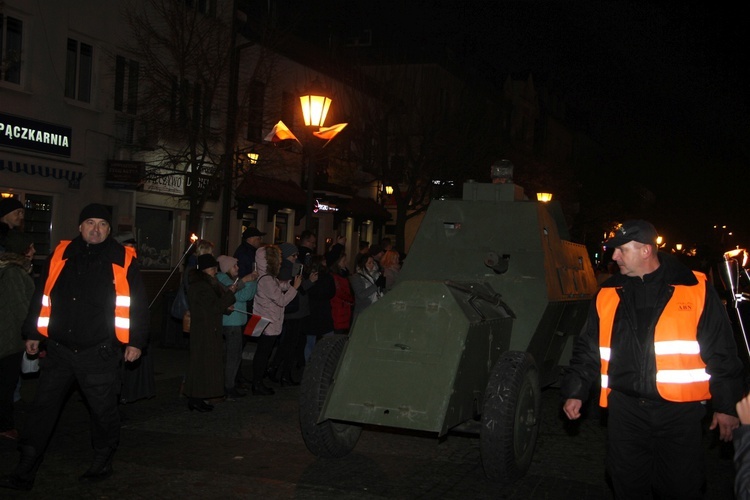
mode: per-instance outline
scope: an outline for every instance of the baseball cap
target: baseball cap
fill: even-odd
[[[606,241],[605,245],[609,247],[617,247],[625,244],[631,241],[636,241],[645,244],[649,244],[656,245],[658,234],[655,228],[650,222],[643,220],[629,220],[624,222],[620,228],[616,231],[615,236]]]
[[[243,240],[252,237],[259,236],[263,236],[267,234],[263,232],[260,232],[257,228],[253,227],[249,227],[243,232],[242,236]]]

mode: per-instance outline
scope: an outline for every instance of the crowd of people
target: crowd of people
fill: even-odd
[[[385,238],[380,245],[364,245],[356,258],[355,272],[349,273],[345,238],[339,237],[322,253],[317,253],[317,235],[305,230],[296,243],[263,244],[265,234],[252,226],[243,231],[241,243],[232,256],[224,255],[213,258],[213,244],[201,239],[196,246],[198,257],[188,259],[183,285],[187,291],[191,318],[190,335],[190,363],[183,388],[190,409],[204,412],[213,410],[212,402],[243,397],[248,394],[269,396],[276,392],[267,382],[290,386],[299,385],[301,373],[318,339],[326,335],[348,333],[355,316],[395,286],[402,259]],[[252,378],[247,380],[241,367],[243,350],[251,337],[244,327],[253,316],[262,318],[267,324],[254,339],[255,349],[252,360]],[[209,388],[206,381],[217,379],[219,373],[223,374],[223,386],[214,381]],[[196,379],[203,381],[199,391],[195,387]],[[223,350],[218,350],[218,340],[223,340]],[[203,292],[193,291],[194,282]]]

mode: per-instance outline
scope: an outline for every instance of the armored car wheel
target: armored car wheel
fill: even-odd
[[[482,426],[480,433],[480,448],[484,471],[488,478],[495,481],[506,483],[512,482],[524,475],[530,466],[539,428],[541,397],[537,370],[533,357],[525,352],[507,352],[502,355],[493,368],[487,384],[481,416]]]
[[[316,346],[304,371],[300,389],[299,406],[300,426],[303,438],[307,447],[314,455],[324,458],[336,458],[344,456],[351,452],[358,440],[361,432],[361,427],[354,425],[335,422],[328,420],[318,423],[319,416],[322,410],[344,347],[348,339],[345,335],[334,335],[321,338]]]

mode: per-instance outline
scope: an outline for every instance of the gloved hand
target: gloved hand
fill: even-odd
[[[378,287],[379,288],[385,288],[386,284],[386,279],[384,275],[380,275],[382,276],[379,276],[375,282],[375,283]]]

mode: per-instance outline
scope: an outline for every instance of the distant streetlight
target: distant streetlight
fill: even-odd
[[[551,201],[553,196],[552,193],[540,192],[538,193],[537,194],[537,199],[538,201],[546,203]]]
[[[385,187],[385,191],[388,196],[392,195],[394,190],[393,191],[393,186],[389,185],[388,185],[386,186]]]
[[[656,241],[657,247],[658,248],[663,248],[666,243],[664,240],[662,236],[658,236]]]
[[[683,248],[683,245],[681,243],[677,243],[676,245],[675,243],[675,249],[679,252],[681,252]]]

